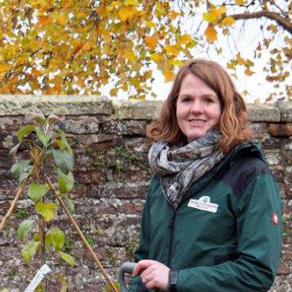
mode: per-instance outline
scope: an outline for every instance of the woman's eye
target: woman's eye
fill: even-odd
[[[190,102],[191,100],[191,98],[190,97],[186,97],[182,99],[182,102]]]
[[[205,103],[209,103],[207,104],[212,103],[214,102],[213,99],[209,98],[205,98]]]

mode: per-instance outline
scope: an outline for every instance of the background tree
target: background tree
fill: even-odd
[[[119,1],[101,0],[0,0],[0,94],[99,94],[103,85],[112,84],[111,95],[116,96],[119,90],[128,92],[130,98],[142,98],[151,93],[151,86],[155,64],[165,77],[165,81],[173,81],[175,69],[192,56],[193,48],[207,50],[213,47],[219,56],[227,48],[219,46],[223,39],[234,39],[234,33],[243,38],[244,25],[253,19],[258,20],[259,28],[245,33],[257,42],[250,42],[254,47],[254,55],[246,58],[240,54],[240,47],[227,62],[227,67],[236,73],[237,67],[244,67],[245,74],[249,76],[253,74],[253,68],[264,52],[269,54],[269,59],[264,69],[268,81],[274,82],[277,88],[280,82],[288,81],[292,55],[292,0],[227,0],[223,1],[193,0],[177,0],[173,1],[155,0],[129,0]],[[278,97],[292,95],[292,86],[286,83],[285,92],[278,92]],[[237,23],[242,27],[239,31]]]

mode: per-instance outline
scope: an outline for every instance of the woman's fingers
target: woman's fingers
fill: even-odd
[[[135,267],[133,271],[132,277],[133,276],[134,276],[138,275],[140,271],[146,269],[154,262],[156,261],[150,260],[142,260],[138,262]]]
[[[138,263],[133,272],[133,276],[137,276],[136,275],[143,270],[143,271],[140,276],[142,280],[142,281],[146,286],[149,289],[158,288],[163,290],[167,290],[169,268],[163,264],[159,262],[151,260],[143,260],[139,262]]]

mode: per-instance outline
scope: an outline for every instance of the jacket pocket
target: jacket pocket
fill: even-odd
[[[223,263],[227,261],[234,261],[239,258],[238,254],[234,253],[229,253],[231,254],[227,254],[218,256],[214,256],[214,265],[217,265]]]

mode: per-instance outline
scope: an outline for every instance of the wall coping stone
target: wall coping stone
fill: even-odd
[[[270,104],[258,104],[260,105],[252,104],[247,104],[248,113],[249,115],[249,119],[253,122],[280,122],[281,120],[281,114],[279,109],[276,105]]]
[[[278,105],[279,108],[281,113],[281,121],[286,122],[292,122],[292,102],[279,102]]]
[[[46,96],[30,95],[0,95],[0,116],[7,116],[24,115],[34,113],[42,113],[46,115],[54,114],[59,115],[93,115],[97,114],[110,115],[114,118],[118,119],[149,120],[156,118],[164,102],[160,100],[152,100],[140,101],[130,100],[120,101],[111,99],[105,96],[89,95],[85,96],[79,95],[69,96],[61,95],[57,96],[51,95]],[[251,122],[292,122],[292,102],[281,102],[273,104],[247,104],[249,115]]]
[[[36,95],[0,95],[0,116],[7,116],[24,115],[34,113],[42,113],[46,115],[54,114],[59,115],[73,115],[96,114],[100,114],[109,115],[113,113],[113,108],[111,100],[106,97],[93,95],[82,96],[74,95],[70,96],[62,95],[53,96],[55,95],[40,96]]]
[[[113,101],[114,113],[115,117],[118,119],[133,119],[152,120],[157,117],[162,106],[163,102],[164,101],[155,100],[151,101],[149,100],[141,101],[127,100],[125,101]]]

